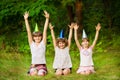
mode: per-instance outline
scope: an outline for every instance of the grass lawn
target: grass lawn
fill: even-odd
[[[52,67],[53,60],[54,56],[54,53],[49,53],[49,50],[46,54],[47,63],[48,71],[49,72],[46,76],[42,77],[38,76],[29,76],[26,74],[29,68],[31,60],[31,55],[28,53],[5,53],[4,51],[0,51],[0,80],[120,80],[120,52],[117,50],[109,50],[105,52],[96,52],[93,54],[93,58],[96,72],[95,74],[87,75],[88,76],[76,74],[76,71],[79,65],[79,56],[74,55],[79,53],[78,52],[74,54],[73,53],[71,50],[71,54],[72,52],[71,56],[73,65],[72,72],[70,75],[64,76],[56,76],[54,75],[54,71]]]

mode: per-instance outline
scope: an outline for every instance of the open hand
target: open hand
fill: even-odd
[[[96,31],[99,31],[101,28],[101,26],[99,22],[96,27]]]
[[[76,23],[71,23],[71,25],[68,25],[70,29],[74,29],[73,28],[75,24]]]
[[[28,19],[29,15],[29,12],[26,11],[23,16],[24,16],[24,19]]]
[[[49,23],[49,27],[51,31],[52,30],[54,26],[53,27],[51,23]]]
[[[80,26],[76,23],[75,22],[74,28],[76,31],[79,27]]]
[[[47,18],[49,18],[49,14],[45,9],[44,11],[44,16]]]

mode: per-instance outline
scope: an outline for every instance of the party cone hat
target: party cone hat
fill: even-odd
[[[34,32],[38,32],[39,31],[37,23],[36,23],[35,27]]]
[[[82,39],[85,38],[87,38],[87,33],[86,35],[84,28],[83,30]]]
[[[63,28],[60,32],[59,38],[64,38],[64,33]]]

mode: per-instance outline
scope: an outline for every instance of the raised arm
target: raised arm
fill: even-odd
[[[74,30],[74,37],[77,47],[80,48],[81,46],[78,39],[77,32],[79,26],[76,24],[75,23]]]
[[[99,31],[101,28],[101,27],[100,23],[98,23],[96,28],[96,32],[94,41],[93,41],[92,45],[93,49],[96,44],[98,38],[99,32]]]
[[[53,41],[54,48],[55,50],[56,45],[56,41],[54,32],[52,24],[50,22],[49,27],[50,28]]]
[[[46,12],[48,11],[44,11],[44,15],[46,19],[44,26],[43,35],[43,39],[45,46],[46,44],[47,38],[46,40],[47,36],[47,29],[49,21],[49,13]]]
[[[72,35],[74,24],[75,23],[70,23],[72,24],[67,26],[69,26],[69,31],[68,44],[69,49],[71,44]]]
[[[26,28],[28,36],[28,38],[29,46],[32,42],[32,36],[29,24],[28,20],[29,14],[29,12],[25,12],[24,15],[24,17]]]

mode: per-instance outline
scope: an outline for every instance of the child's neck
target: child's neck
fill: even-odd
[[[61,48],[58,46],[59,49],[65,49],[65,47]]]
[[[35,41],[35,43],[38,47],[39,43],[36,43]]]
[[[88,49],[90,47],[83,47],[84,49]]]

